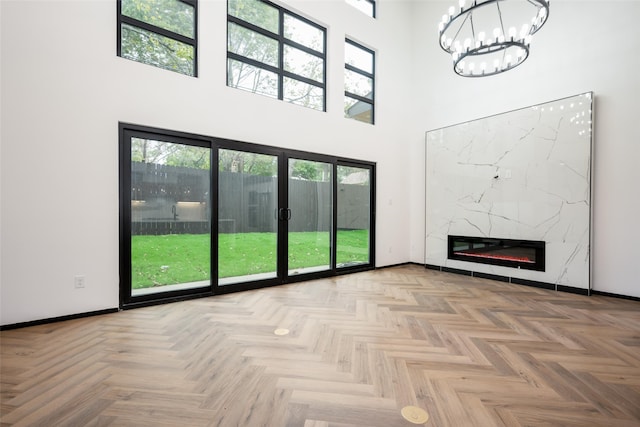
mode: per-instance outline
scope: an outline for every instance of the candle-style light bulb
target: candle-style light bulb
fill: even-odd
[[[500,36],[501,36],[501,32],[500,28],[495,27],[493,31],[493,35],[495,42],[499,42]]]

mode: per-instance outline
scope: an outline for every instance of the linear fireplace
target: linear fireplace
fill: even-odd
[[[540,271],[545,271],[545,241],[539,241],[521,240],[448,235],[448,259],[488,264]]]

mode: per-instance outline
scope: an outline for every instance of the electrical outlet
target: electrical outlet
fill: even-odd
[[[78,275],[74,277],[74,282],[75,288],[85,288],[85,276],[81,275]]]

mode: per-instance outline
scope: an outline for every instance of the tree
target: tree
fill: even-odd
[[[175,143],[171,143],[153,140],[137,138],[132,138],[131,143],[131,160],[134,162],[140,162],[150,164],[159,164],[192,168],[197,169],[210,169],[210,152],[208,148],[198,147]]]
[[[254,175],[265,176],[277,176],[277,157],[253,153],[221,149],[219,152],[219,171],[224,172],[236,172]]]
[[[339,165],[337,169],[337,175],[338,183],[345,183],[368,186],[370,183],[370,173],[368,169],[357,167],[351,167],[347,166]]]
[[[270,38],[231,22],[228,26],[228,34],[227,47],[228,51],[260,62],[274,67],[278,67],[278,41]],[[228,81],[229,86],[236,87],[255,92],[273,96],[277,96],[277,83],[272,73],[241,61],[229,60],[227,65]],[[228,0],[228,13],[245,21],[277,34],[279,26],[279,13],[277,9],[258,0]]]
[[[311,181],[325,182],[330,180],[332,165],[318,162],[296,159],[290,163],[290,177]]]
[[[210,151],[208,148],[189,146],[180,146],[178,150],[173,150],[167,157],[166,165],[186,167],[196,169],[203,169],[210,170]]]
[[[189,75],[194,75],[195,69],[195,50],[193,46],[181,42],[140,28],[132,24],[123,23],[121,30],[121,55],[126,58]],[[195,10],[192,6],[179,0],[121,0],[121,7],[122,15],[139,20],[190,38],[194,38],[195,20]]]
[[[285,28],[280,29],[278,9],[259,0],[229,0],[228,5],[229,14],[273,33],[275,37],[270,37],[231,22],[228,28],[228,51],[275,68],[279,68],[279,55],[283,54],[283,69],[318,82],[324,82],[324,61],[320,58],[279,42],[277,36],[283,32],[285,38],[299,42],[319,52],[323,52],[324,32],[290,15],[285,13],[283,24]],[[238,60],[229,59],[227,65],[228,85],[250,91],[274,97],[278,96],[279,78],[273,71]],[[324,97],[321,88],[286,76],[283,82],[284,99],[290,102],[321,110],[324,108]],[[281,47],[284,51],[280,52]]]

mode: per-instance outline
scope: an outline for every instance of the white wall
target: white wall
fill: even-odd
[[[1,37],[1,95],[0,325],[118,307],[118,168],[117,125],[119,121],[375,161],[378,165],[377,266],[390,265],[407,261],[422,262],[424,254],[424,131],[431,129],[591,90],[596,94],[596,132],[594,212],[594,289],[640,297],[640,286],[632,268],[638,256],[640,201],[635,186],[640,180],[638,130],[634,125],[640,83],[635,75],[639,66],[640,30],[633,19],[640,16],[640,3],[633,1],[553,1],[550,20],[536,38],[531,57],[523,66],[502,76],[470,81],[453,75],[448,57],[437,46],[435,26],[449,2],[379,0],[379,19],[373,21],[339,0],[285,1],[294,10],[328,27],[328,113],[321,113],[229,88],[225,84],[225,1],[219,0],[200,1],[199,78],[195,79],[116,57],[116,13],[114,0],[73,1],[34,1],[0,0]],[[377,124],[370,126],[342,118],[342,92],[343,42],[345,34],[377,50]],[[74,290],[73,276],[86,275],[86,289]]]
[[[199,14],[199,78],[192,78],[116,57],[116,10],[115,1],[1,1],[2,52],[1,277],[1,325],[118,307],[118,121],[361,159],[377,162],[378,179],[377,266],[384,266],[408,261],[409,223],[398,218],[408,203],[408,191],[398,191],[408,183],[405,113],[408,102],[406,68],[410,55],[409,9],[401,3],[381,3],[379,20],[371,19],[341,1],[287,1],[289,8],[328,27],[328,113],[319,112],[226,87],[226,0],[201,0]],[[343,47],[345,34],[377,50],[377,122],[372,126],[343,118]],[[86,289],[75,289],[72,278],[77,274],[86,275]]]
[[[640,27],[636,24],[640,13],[640,1],[580,1],[558,0],[552,2],[549,21],[534,38],[530,57],[522,66],[502,75],[478,79],[464,79],[452,73],[450,59],[437,45],[437,23],[451,2],[434,1],[413,3],[413,38],[421,42],[414,46],[414,68],[421,71],[416,75],[415,110],[418,115],[411,138],[412,180],[415,184],[412,189],[411,211],[417,213],[411,217],[411,261],[422,262],[424,253],[419,243],[424,240],[424,200],[424,135],[417,133],[589,91],[595,91],[594,183],[593,202],[592,288],[599,291],[640,297],[640,284],[636,266],[640,257],[640,222],[640,167],[640,129],[637,124],[637,114],[640,109],[640,82],[637,71],[640,67]]]

